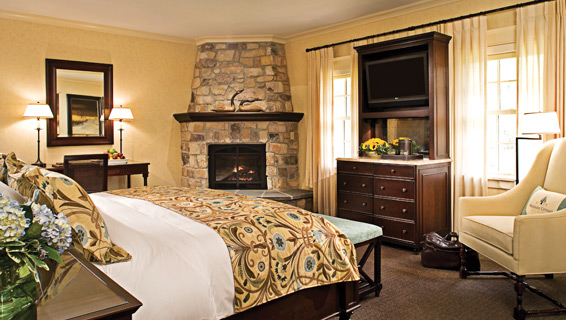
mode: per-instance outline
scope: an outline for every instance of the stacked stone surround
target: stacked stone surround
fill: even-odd
[[[285,53],[283,44],[272,42],[250,42],[248,43],[209,43],[201,44],[198,48],[197,57],[192,86],[192,98],[188,112],[212,111],[219,106],[230,106],[232,97],[238,90],[245,90],[234,99],[236,108],[242,100],[260,99],[256,103],[267,112],[293,112]]]
[[[199,45],[192,87],[192,98],[187,112],[210,112],[220,106],[230,105],[232,96],[238,91],[245,90],[235,97],[236,108],[242,100],[260,99],[255,104],[262,106],[266,112],[293,112],[284,46],[274,42],[241,42],[239,43],[207,43]],[[281,121],[238,121],[232,122],[181,122],[181,144],[183,164],[182,175],[182,186],[208,187],[208,144],[266,144],[266,173],[268,190],[291,188],[299,188],[298,153],[298,123]]]
[[[182,186],[203,187],[208,187],[208,144],[266,144],[266,165],[267,185],[268,189],[298,188],[299,183],[298,160],[298,124],[289,122],[188,122],[181,124],[182,143],[181,148],[183,161],[182,180]]]

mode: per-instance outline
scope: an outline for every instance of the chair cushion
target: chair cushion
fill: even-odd
[[[510,254],[512,254],[513,240],[513,235],[515,216],[469,216],[462,219],[461,233],[465,233],[489,243]]]
[[[557,211],[566,208],[566,195],[554,192],[548,191],[540,187],[536,187],[526,204],[521,214],[523,215],[528,214],[533,214],[548,213]]]
[[[368,240],[373,239],[382,235],[382,229],[378,226],[371,224],[356,221],[342,218],[319,214],[321,216],[339,229],[343,233],[348,237],[353,244],[361,243]]]

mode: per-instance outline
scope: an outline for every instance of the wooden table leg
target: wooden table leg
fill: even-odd
[[[148,174],[149,173],[145,173],[144,175],[143,173],[144,185],[145,186],[147,186]]]
[[[127,175],[127,188],[130,188],[131,186],[131,176],[129,175]]]

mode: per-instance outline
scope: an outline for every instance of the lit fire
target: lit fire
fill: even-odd
[[[252,177],[242,177],[242,175],[248,176],[251,175],[255,174],[255,170],[251,169],[246,173],[245,174],[245,170],[246,170],[244,166],[237,166],[239,167],[234,167],[232,171],[234,173],[240,173],[237,178],[234,176],[232,176],[227,180],[232,181],[237,181],[235,180],[242,181],[251,181],[256,180]]]

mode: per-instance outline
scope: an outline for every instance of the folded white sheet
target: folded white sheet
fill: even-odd
[[[233,313],[234,283],[228,250],[222,238],[213,230],[207,226],[169,210],[145,201],[103,193],[96,193],[90,195],[106,223],[112,240],[132,255],[131,261],[107,265],[95,264],[107,275],[142,302],[143,306],[134,314],[134,319],[221,319]]]

